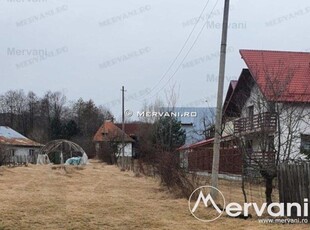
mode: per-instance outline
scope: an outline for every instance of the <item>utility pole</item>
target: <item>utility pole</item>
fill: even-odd
[[[219,167],[220,149],[222,118],[222,112],[223,92],[224,84],[225,68],[226,58],[227,36],[228,29],[229,7],[229,0],[225,0],[223,20],[222,30],[221,47],[220,59],[219,74],[218,86],[217,101],[216,115],[215,132],[213,152],[213,156],[212,173],[211,183],[213,187],[218,188],[218,177]],[[211,189],[211,194],[214,199],[216,199],[218,194],[217,190]]]
[[[123,85],[121,90],[122,92],[122,156],[121,167],[121,171],[125,171],[124,163],[124,159],[125,153],[124,155],[125,147],[125,132],[124,115],[124,95],[125,89],[124,91],[124,87]]]

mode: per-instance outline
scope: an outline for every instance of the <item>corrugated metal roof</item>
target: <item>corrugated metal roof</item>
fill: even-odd
[[[44,146],[41,144],[31,140],[19,133],[9,127],[5,126],[0,126],[0,144],[8,145],[21,146],[30,146],[39,147]]]
[[[12,129],[6,126],[0,126],[0,136],[2,136],[8,138],[26,138],[26,137]]]

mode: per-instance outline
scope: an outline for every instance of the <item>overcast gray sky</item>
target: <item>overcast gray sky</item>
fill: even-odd
[[[124,85],[126,90],[126,108],[135,111],[140,110],[145,99],[149,103],[156,98],[155,93],[164,98],[164,90],[175,84],[179,92],[178,106],[206,106],[205,99],[211,107],[216,105],[217,80],[222,19],[224,0],[199,0],[121,0],[91,0],[87,1],[77,0],[0,0],[1,50],[1,75],[0,94],[12,89],[31,90],[41,96],[48,90],[64,92],[69,100],[81,98],[94,100],[96,104],[105,104],[119,119],[121,108],[121,86]],[[291,1],[287,0],[262,0],[258,1],[246,0],[231,0],[230,21],[225,88],[225,93],[230,79],[236,79],[245,65],[239,55],[239,49],[259,49],[305,51],[310,51],[310,4],[308,0]],[[163,75],[177,55],[191,32],[205,5],[205,10],[182,53],[164,78]],[[190,49],[200,31],[202,31],[194,46]]]

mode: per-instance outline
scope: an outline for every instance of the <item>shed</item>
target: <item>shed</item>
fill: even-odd
[[[7,126],[0,126],[0,144],[5,150],[6,157],[5,158],[5,162],[3,163],[34,163],[36,162],[36,158],[39,151],[39,150],[43,145],[28,138]]]

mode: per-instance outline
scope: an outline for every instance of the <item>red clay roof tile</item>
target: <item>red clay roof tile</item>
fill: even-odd
[[[310,78],[310,53],[302,52],[276,51],[252,50],[240,50],[240,53],[253,77],[260,89],[267,99],[271,101],[294,102],[310,102],[310,90],[309,86]]]
[[[108,141],[121,141],[121,140],[123,133],[121,129],[116,126],[113,122],[109,121],[105,121],[102,125],[98,130],[94,136],[93,141],[99,142]],[[125,142],[135,142],[133,139],[126,134],[125,135]]]

